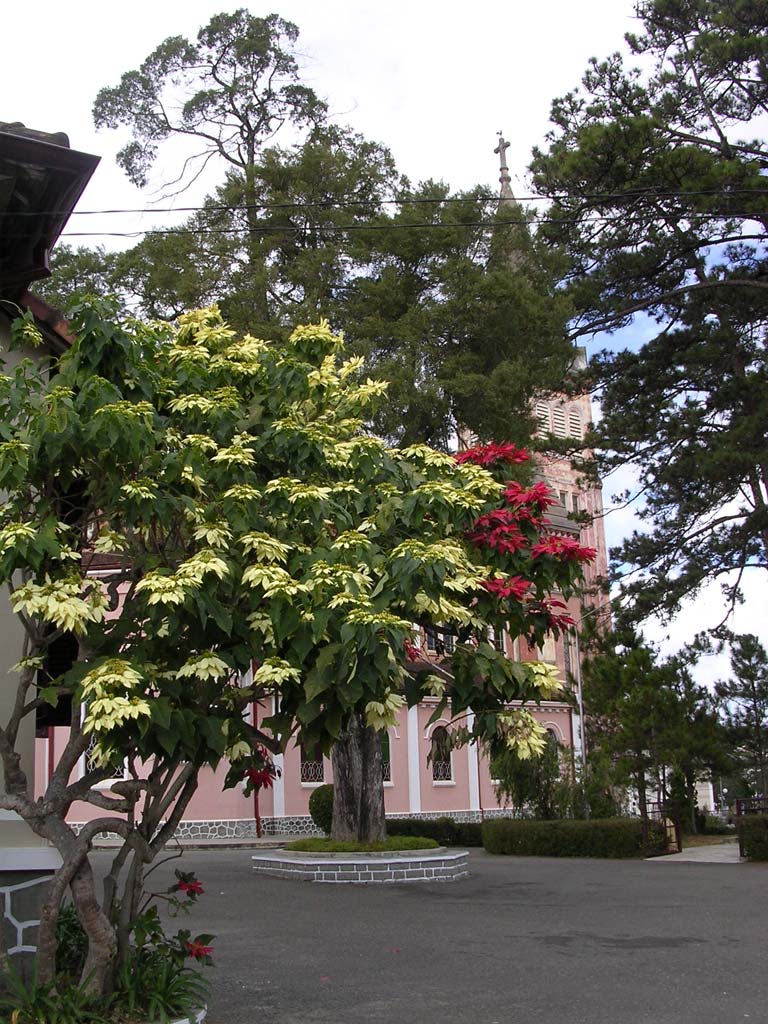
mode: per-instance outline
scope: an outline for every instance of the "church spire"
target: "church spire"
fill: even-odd
[[[499,140],[497,147],[493,151],[499,155],[500,165],[500,176],[499,180],[501,185],[500,200],[514,200],[514,195],[511,186],[511,179],[506,159],[506,151],[511,143],[503,138],[502,132],[498,132]]]

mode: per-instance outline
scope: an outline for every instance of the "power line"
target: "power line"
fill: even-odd
[[[488,196],[444,197],[420,197],[389,199],[367,199],[347,198],[332,202],[320,200],[313,202],[304,201],[244,204],[218,204],[203,206],[165,207],[109,208],[89,210],[15,211],[0,211],[0,217],[83,216],[166,213],[231,212],[253,212],[262,210],[345,209],[362,206],[466,205],[476,203],[499,203],[499,195]],[[768,187],[762,188],[748,188],[656,191],[639,189],[610,193],[586,193],[572,197],[575,202],[619,202],[623,200],[646,199],[669,199],[693,197],[706,197],[761,196],[768,195]],[[539,195],[527,195],[513,198],[516,204],[546,202],[550,197]]]
[[[261,225],[245,228],[160,228],[154,227],[132,231],[106,231],[62,232],[60,238],[82,238],[105,237],[139,238],[145,235],[189,235],[198,236],[294,234],[305,230],[304,225]],[[427,221],[407,223],[389,222],[385,223],[369,222],[342,225],[330,224],[320,225],[317,229],[320,234],[343,234],[356,231],[389,232],[417,230],[431,230],[450,231],[460,228],[485,228],[494,229],[521,226],[512,221],[487,220],[443,222]],[[593,215],[587,218],[543,218],[536,221],[537,225],[576,226],[582,224],[627,224],[626,216],[599,216]],[[695,220],[719,221],[735,217],[756,220],[768,217],[767,211],[731,211],[727,214],[698,212],[688,219]],[[23,235],[9,236],[4,237],[28,237]]]

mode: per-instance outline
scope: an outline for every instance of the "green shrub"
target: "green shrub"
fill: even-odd
[[[439,844],[434,840],[420,836],[398,836],[389,838],[383,843],[364,844],[355,842],[335,841],[327,838],[309,837],[292,842],[285,847],[286,850],[304,852],[347,852],[351,853],[360,852],[377,852],[430,849],[437,848]]]
[[[738,824],[741,843],[744,854],[749,860],[758,861],[768,861],[768,815],[748,815],[740,818]]]
[[[447,816],[436,819],[406,818],[402,819],[387,819],[386,825],[388,836],[426,836],[432,838],[441,846],[458,846],[465,847],[482,845],[481,827],[480,822],[460,823]]]
[[[86,959],[88,948],[88,942],[87,935],[80,922],[73,903],[66,903],[61,907],[56,927],[56,972],[74,979],[79,977]]]
[[[331,834],[333,811],[333,784],[324,784],[315,789],[312,793],[309,800],[309,812],[316,826],[327,835]]]
[[[482,836],[482,822],[454,822],[455,832],[455,838],[450,845],[465,847],[481,847],[483,843]]]
[[[666,848],[666,836],[662,826],[654,822],[649,823],[648,843],[644,846],[642,822],[638,819],[604,819],[593,821],[571,820],[541,821],[498,818],[485,821],[482,830],[484,847],[489,853],[529,856],[589,857],[604,858],[629,858],[664,852]]]
[[[717,817],[707,815],[705,821],[704,834],[711,835],[735,835],[735,827],[728,823]]]

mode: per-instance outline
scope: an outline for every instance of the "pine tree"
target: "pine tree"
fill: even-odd
[[[768,655],[757,637],[751,634],[743,634],[733,638],[731,652],[732,679],[716,683],[716,693],[724,701],[723,716],[738,770],[747,782],[753,794],[768,797]]]
[[[537,189],[552,200],[544,232],[570,253],[569,292],[578,312],[573,335],[609,332],[633,322],[640,311],[659,324],[659,334],[633,352],[604,353],[592,363],[592,384],[600,389],[604,417],[591,440],[601,453],[597,469],[605,473],[619,466],[634,466],[645,502],[641,514],[646,532],[632,535],[615,554],[618,568],[639,573],[626,592],[639,618],[656,611],[669,615],[709,580],[720,580],[732,607],[745,569],[768,566],[765,448],[768,389],[766,385],[766,183],[768,145],[755,136],[758,118],[768,110],[768,7],[763,0],[645,0],[637,6],[645,32],[626,37],[631,56],[643,58],[645,71],[627,66],[620,53],[590,64],[581,88],[554,102],[547,151],[536,151],[532,167]]]

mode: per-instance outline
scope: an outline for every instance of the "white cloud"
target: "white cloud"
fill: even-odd
[[[684,603],[680,612],[671,623],[665,626],[656,619],[648,620],[643,630],[647,638],[659,644],[662,654],[670,655],[692,640],[697,633],[712,630],[722,621],[728,607],[718,584],[713,582],[703,589],[697,597]],[[735,633],[753,633],[768,647],[768,604],[766,596],[764,571],[755,569],[745,573],[742,582],[744,601],[737,605],[729,622],[729,628]],[[720,654],[702,658],[697,665],[695,674],[698,681],[710,686],[718,679],[726,678],[731,674],[728,650]],[[734,573],[730,581],[736,578]]]

